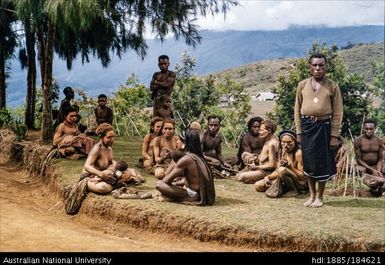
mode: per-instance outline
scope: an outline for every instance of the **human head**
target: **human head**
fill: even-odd
[[[284,130],[280,132],[279,137],[279,142],[280,140],[279,146],[281,151],[287,153],[296,152],[298,149],[298,143],[296,139],[296,134],[294,131],[288,130]]]
[[[315,53],[311,55],[309,59],[310,71],[312,77],[318,81],[323,79],[326,73],[326,66],[327,60],[324,54],[320,53]]]
[[[172,119],[167,118],[163,120],[162,130],[162,136],[163,134],[166,138],[170,138],[174,135],[175,125],[175,121]]]
[[[95,131],[96,133],[100,138],[102,142],[105,146],[110,146],[113,144],[115,137],[115,133],[114,133],[112,125],[111,125],[107,123],[102,123],[97,127]]]
[[[124,161],[122,160],[118,162],[117,165],[117,170],[123,171],[127,170],[128,166],[128,164]]]
[[[164,107],[169,108],[171,108],[171,97],[168,95],[165,94],[160,97],[160,101],[162,102]]]
[[[192,129],[194,129],[200,131],[201,131],[201,126],[199,122],[195,121],[193,121],[190,125],[189,127]]]
[[[163,123],[163,119],[161,117],[157,116],[156,116],[152,118],[150,124],[150,133],[153,133],[158,136],[160,135],[161,130]]]
[[[266,138],[271,135],[273,135],[276,130],[276,126],[277,127],[275,122],[271,120],[265,120],[261,122],[261,124],[259,132],[259,136],[262,138]]]
[[[166,55],[162,55],[158,57],[158,63],[159,69],[163,72],[167,72],[168,70],[169,65],[170,65],[169,61],[169,57]]]
[[[258,136],[259,135],[259,131],[261,123],[263,120],[263,118],[256,116],[258,117],[253,117],[249,120],[247,124],[248,128],[248,131],[254,135]]]
[[[375,121],[371,119],[366,119],[363,124],[363,132],[366,138],[372,138],[376,129],[376,121]]]
[[[63,113],[66,121],[71,124],[75,124],[76,123],[78,118],[77,111],[74,107],[70,106],[66,106],[68,107],[64,108]]]
[[[106,106],[107,102],[107,96],[104,94],[100,94],[98,97],[98,105],[102,108]]]
[[[67,99],[73,99],[74,97],[74,90],[70,87],[68,86],[64,88],[63,91],[63,92]]]
[[[218,116],[212,115],[208,117],[208,128],[209,132],[211,135],[215,135],[219,130],[220,128],[221,118]]]
[[[185,142],[184,140],[185,146],[185,151],[193,153],[201,157],[203,157],[201,146],[200,137],[200,135],[198,131],[194,129],[188,128],[185,131],[184,136],[185,134]]]

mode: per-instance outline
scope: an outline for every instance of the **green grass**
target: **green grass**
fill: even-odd
[[[384,198],[364,198],[325,196],[325,205],[318,209],[306,208],[301,205],[307,200],[307,195],[301,195],[296,197],[273,199],[268,198],[262,193],[255,192],[253,185],[248,185],[237,182],[233,179],[215,180],[216,196],[216,201],[213,206],[201,207],[188,206],[176,203],[158,202],[154,199],[144,200],[115,200],[109,195],[105,196],[91,195],[92,198],[108,201],[120,207],[138,207],[147,211],[156,212],[162,215],[171,215],[184,220],[199,220],[220,226],[261,235],[275,235],[282,239],[293,238],[325,242],[321,249],[328,250],[327,244],[331,242],[336,245],[345,243],[363,245],[362,249],[368,249],[373,244],[379,245],[381,250],[385,248],[385,202]],[[141,139],[133,137],[117,137],[116,141],[113,146],[115,158],[126,160],[130,167],[134,167],[140,156]],[[84,160],[76,161],[60,160],[58,164],[61,174],[60,181],[66,186],[76,182],[80,174]],[[156,194],[154,176],[141,172],[146,178],[146,182],[137,188]],[[224,152],[225,156],[235,155],[236,150],[225,147]],[[329,182],[327,187],[331,188],[332,182]]]

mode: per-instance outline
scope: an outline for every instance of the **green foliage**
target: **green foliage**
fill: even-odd
[[[20,108],[12,110],[7,110],[9,109],[4,108],[0,110],[0,128],[7,128],[11,130],[16,134],[18,142],[26,138],[27,132],[27,128],[24,123],[22,114],[23,110],[21,106]]]
[[[349,130],[355,135],[359,135],[363,116],[368,114],[370,110],[370,102],[368,95],[369,89],[364,82],[362,77],[357,75],[348,75],[344,64],[337,54],[337,47],[335,46],[328,48],[325,43],[321,46],[315,42],[309,52],[309,55],[315,52],[321,52],[327,57],[327,76],[339,85],[342,95],[344,103],[344,113],[342,131],[342,136],[350,136]],[[290,70],[287,77],[283,76],[279,77],[278,84],[273,90],[274,93],[278,94],[279,98],[273,113],[269,113],[268,116],[276,121],[282,129],[290,128],[294,128],[294,108],[296,89],[299,81],[310,77],[309,67],[307,59],[298,59],[295,69]]]
[[[381,131],[384,136],[385,134],[385,82],[385,66],[384,61],[381,62],[377,64],[376,65],[376,72],[374,82],[374,90],[376,95],[381,98],[381,105],[374,109],[374,117],[377,121],[378,123],[378,127]]]
[[[244,129],[245,120],[250,110],[249,97],[242,86],[228,76],[216,82],[212,75],[205,79],[198,78],[193,75],[194,69],[196,64],[194,59],[185,53],[182,59],[182,65],[176,67],[177,75],[177,80],[172,95],[172,99],[174,112],[177,119],[183,120],[179,125],[179,129],[186,127],[193,121],[199,121],[202,125],[209,115],[219,115],[222,119],[221,132],[229,142],[233,142],[234,140],[238,140],[240,132]],[[221,98],[223,101],[223,106],[219,106]]]
[[[42,113],[43,105],[42,101],[43,99],[42,92],[41,88],[37,88],[36,93],[35,109],[36,111],[35,113],[34,128],[40,128],[41,126]],[[58,101],[60,92],[60,86],[57,80],[53,79],[52,83],[51,92],[52,93],[51,100],[52,105],[53,105]],[[58,110],[58,107],[55,109]]]
[[[145,108],[151,104],[150,91],[143,85],[138,83],[138,81],[133,74],[127,81],[125,86],[121,86],[115,93],[115,97],[108,102],[114,113],[114,128],[118,135],[137,135],[142,137],[149,132],[150,116],[150,111]]]

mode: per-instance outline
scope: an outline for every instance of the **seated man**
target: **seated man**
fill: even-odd
[[[253,184],[258,181],[262,179],[268,175],[275,170],[277,162],[278,151],[278,147],[279,143],[274,133],[276,129],[276,125],[274,121],[266,120],[261,122],[261,126],[259,132],[259,136],[263,139],[264,143],[262,150],[258,158],[257,165],[253,166],[253,165],[249,166],[250,170],[245,172],[241,172],[236,175],[236,180],[242,182],[246,184]]]
[[[202,150],[204,157],[209,165],[215,178],[223,178],[228,177],[230,173],[222,170],[226,168],[231,170],[231,165],[224,161],[222,154],[222,150],[221,145],[223,140],[223,136],[219,132],[221,119],[217,116],[208,116],[208,130],[203,132],[201,139]]]
[[[385,179],[382,172],[383,162],[383,152],[382,141],[377,137],[374,134],[376,127],[376,121],[368,119],[364,121],[363,130],[363,135],[359,136],[354,142],[355,153],[359,171],[362,176],[366,174],[371,175],[378,178],[377,181],[377,185],[373,184],[370,185],[370,191],[373,196],[380,196],[384,190],[382,186],[385,182]],[[363,183],[366,183],[365,178]]]
[[[79,128],[76,122],[78,117],[76,109],[72,107],[68,107],[64,109],[64,114],[65,120],[57,128],[53,137],[53,145],[58,148],[60,154],[64,157],[71,159],[77,159],[82,156],[83,157],[88,155],[90,151],[93,146],[93,139],[86,136],[79,131]]]
[[[172,108],[171,103],[171,98],[170,96],[165,94],[160,97],[159,102],[160,106],[156,109],[155,116],[161,117],[163,119],[170,118],[168,119],[173,119],[174,117]]]
[[[245,161],[243,161],[242,156],[243,153],[246,152],[257,155],[258,156],[261,152],[264,143],[262,138],[260,137],[259,136],[259,131],[261,123],[264,120],[260,117],[252,117],[248,122],[248,133],[242,137],[237,155],[238,160],[237,165],[238,163],[242,169],[245,165]]]
[[[279,137],[280,141],[279,150],[279,158],[278,165],[277,169],[267,176],[262,180],[256,182],[255,187],[256,191],[263,192],[267,190],[273,182],[277,181],[281,182],[283,188],[281,193],[276,196],[277,198],[287,192],[292,191],[293,196],[300,193],[306,192],[307,188],[307,177],[303,174],[303,169],[302,152],[296,139],[296,132],[285,130],[280,133]]]
[[[161,193],[158,201],[174,201],[198,205],[212,205],[215,200],[215,194],[214,181],[210,170],[202,154],[199,134],[196,130],[188,128],[185,132],[185,149],[186,153],[179,159],[170,172],[161,180],[157,181],[156,187]],[[185,187],[181,187],[176,184],[173,184],[174,179],[179,178],[182,174],[185,178],[185,182],[184,180]]]
[[[106,106],[107,102],[107,96],[103,94],[100,94],[98,97],[98,107],[96,107],[94,111],[97,125],[99,125],[103,123],[107,123],[112,125],[113,119],[113,112],[110,108]]]

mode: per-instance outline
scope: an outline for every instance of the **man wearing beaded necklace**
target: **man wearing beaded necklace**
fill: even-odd
[[[325,76],[327,60],[324,54],[316,53],[311,55],[309,62],[311,77],[300,82],[297,88],[294,114],[296,127],[297,138],[301,145],[303,154],[304,174],[308,177],[310,193],[310,199],[303,204],[307,207],[321,207],[323,204],[323,197],[326,181],[336,174],[336,167],[334,151],[338,145],[338,138],[343,116],[343,105],[341,93],[337,84]],[[316,188],[316,182],[318,182],[318,191]]]

